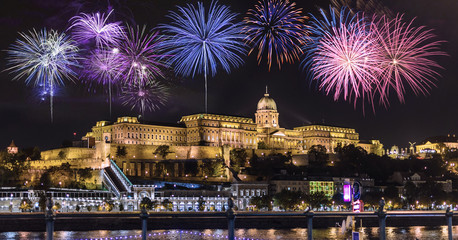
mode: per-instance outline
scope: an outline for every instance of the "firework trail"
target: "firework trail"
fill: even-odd
[[[186,77],[189,76],[193,77],[197,74],[203,73],[205,80],[205,112],[207,112],[207,75],[214,76],[217,72],[219,66],[229,73],[232,67],[239,67],[243,62],[241,56],[246,53],[243,42],[244,36],[241,32],[241,25],[235,21],[236,14],[231,12],[227,6],[223,5],[219,5],[217,1],[213,1],[206,12],[203,2],[198,2],[196,6],[189,4],[184,7],[178,7],[178,12],[172,12],[167,16],[173,21],[169,24],[163,24],[160,27],[168,37],[164,44],[167,49],[167,53],[170,57],[168,63],[173,66],[176,73]]]
[[[247,35],[245,41],[251,48],[249,54],[256,50],[258,51],[257,58],[259,65],[265,52],[267,55],[267,64],[270,70],[274,57],[280,69],[283,62],[292,63],[298,59],[303,52],[301,48],[308,40],[308,27],[305,23],[307,17],[302,15],[302,9],[296,8],[295,3],[287,0],[264,0],[258,2],[254,9],[249,10],[244,20],[246,26],[243,29],[243,33]]]
[[[71,25],[68,29],[72,31],[73,38],[81,44],[85,44],[91,41],[95,41],[95,43],[98,48],[102,48],[112,46],[115,44],[119,43],[122,39],[124,32],[121,22],[116,22],[110,23],[108,22],[110,15],[114,12],[111,10],[105,17],[104,13],[100,14],[99,12],[90,14],[83,13],[70,19]]]
[[[76,75],[74,68],[79,66],[78,61],[78,48],[75,42],[66,35],[53,30],[43,29],[37,32],[34,28],[33,30],[26,33],[20,33],[21,38],[17,39],[15,43],[13,43],[8,51],[8,65],[10,66],[7,70],[15,74],[14,80],[25,78],[26,85],[41,86],[45,89],[50,89],[50,105],[51,123],[53,120],[53,89],[59,85],[63,85],[66,79],[72,80]]]
[[[146,111],[154,111],[165,105],[166,102],[169,95],[168,88],[157,81],[153,80],[152,81],[129,84],[123,87],[122,92],[120,99],[123,105],[131,107],[131,110],[138,109],[141,113],[143,117],[145,112]]]

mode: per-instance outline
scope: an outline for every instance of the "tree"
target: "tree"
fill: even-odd
[[[313,209],[319,207],[323,205],[328,205],[330,202],[329,198],[326,196],[324,192],[317,192],[319,191],[307,195],[307,201],[311,209]]]
[[[336,167],[341,174],[348,175],[353,175],[357,173],[362,173],[363,164],[367,158],[367,153],[363,148],[350,144],[343,147],[337,146],[335,150],[340,161],[336,163]]]
[[[60,210],[62,207],[60,203],[59,202],[55,202],[53,208],[55,210]]]
[[[80,205],[76,205],[75,211],[76,210],[78,212],[79,212],[81,208],[80,209]]]
[[[34,147],[32,152],[32,156],[31,154],[30,157],[32,160],[40,160],[41,158],[41,152],[39,148],[38,147]]]
[[[408,207],[409,206],[415,202],[418,198],[418,196],[419,190],[413,182],[409,181],[408,180],[405,184],[404,188],[405,192],[405,196],[407,203]]]
[[[116,156],[122,158],[120,157],[125,157],[127,155],[127,151],[125,146],[117,146],[116,152]]]
[[[262,195],[264,196],[258,196],[251,198],[250,203],[251,205],[255,205],[258,210],[263,209],[268,209],[269,211],[272,210],[272,197],[267,195]]]
[[[224,170],[222,161],[220,160],[216,160],[204,159],[201,166],[202,172],[204,176],[219,176],[223,174],[223,170]]]
[[[67,158],[67,152],[62,150],[60,152],[59,150],[58,157],[59,159],[64,160]]]
[[[92,208],[92,207],[93,206],[89,205],[86,207],[88,212],[91,212]]]
[[[151,210],[153,207],[153,203],[150,198],[146,197],[143,197],[140,203],[140,207],[141,209],[145,208],[147,210]]]
[[[18,154],[10,154],[6,151],[2,151],[1,153],[0,151],[0,167],[4,172],[4,174],[2,174],[2,179],[5,180],[9,179],[14,181],[16,183],[19,179],[22,174],[30,168],[30,163],[26,160],[26,156],[25,155],[22,151],[17,153]]]
[[[122,211],[120,212],[124,211],[124,206],[121,202],[119,206],[119,211]]]
[[[171,148],[167,145],[161,145],[156,148],[156,149],[153,153],[153,155],[159,155],[162,159],[166,159],[166,158],[169,153],[173,153],[169,150]]]
[[[266,143],[262,141],[259,141],[257,145],[257,148],[260,149],[268,149],[268,147]]]
[[[46,211],[46,203],[47,199],[46,192],[44,191],[36,191],[35,194],[35,196],[39,198],[39,202],[38,200],[40,210],[44,212]]]
[[[322,145],[314,145],[309,148],[308,155],[310,165],[317,168],[321,168],[326,166],[328,162],[329,158],[329,156],[327,153],[327,148]]]
[[[21,200],[21,205],[20,203],[19,210],[20,208],[22,212],[29,211],[31,208],[32,210],[32,203],[30,199],[26,198]]]
[[[275,204],[276,205],[285,210],[293,210],[302,202],[303,198],[303,194],[299,191],[291,191],[284,189],[282,191],[274,195],[273,199]]]
[[[86,168],[82,169],[78,169],[79,180],[80,179],[87,180],[91,178],[92,178],[93,174],[93,170],[90,168]]]
[[[113,201],[109,200],[106,200],[104,203],[105,209],[109,212],[111,212],[113,210],[114,206],[114,205]]]
[[[245,149],[234,149],[230,151],[230,162],[231,168],[235,170],[237,172],[239,172],[241,167],[245,166],[247,157],[248,156]]]
[[[170,200],[166,199],[162,201],[162,204],[167,211],[171,211],[173,207],[172,201],[171,203]]]
[[[206,202],[203,197],[204,196],[200,196],[198,200],[198,210],[200,211],[204,211],[206,207]]]

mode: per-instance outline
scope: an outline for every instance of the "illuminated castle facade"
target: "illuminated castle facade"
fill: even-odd
[[[96,143],[103,141],[107,143],[122,144],[149,145],[190,146],[206,146],[215,147],[228,146],[234,148],[256,149],[260,148],[298,150],[306,150],[315,145],[324,145],[330,154],[339,144],[343,146],[350,144],[360,145],[370,153],[383,152],[383,146],[379,141],[373,140],[369,142],[360,143],[359,136],[355,129],[321,125],[310,125],[287,129],[280,127],[279,116],[276,103],[267,91],[258,103],[254,122],[252,118],[209,114],[196,114],[181,117],[180,124],[169,126],[140,123],[136,117],[119,117],[116,122],[100,121],[86,135],[83,140],[94,139]]]

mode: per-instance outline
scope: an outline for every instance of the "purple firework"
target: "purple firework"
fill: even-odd
[[[72,25],[68,28],[72,30],[73,38],[77,41],[81,43],[86,43],[91,41],[95,41],[97,47],[102,48],[102,47],[111,46],[119,42],[124,34],[123,28],[121,22],[117,22],[109,23],[108,20],[113,11],[112,9],[105,17],[104,13],[100,14],[99,12],[90,14],[83,13],[70,19]]]
[[[119,48],[114,48],[111,50],[100,50],[98,49],[91,52],[89,56],[85,61],[84,66],[85,64],[84,74],[87,80],[90,84],[94,83],[102,85],[108,87],[109,99],[110,116],[111,116],[112,90],[112,86],[118,84],[119,81],[122,75],[121,72],[123,68],[123,63],[119,57]]]
[[[159,82],[154,80],[152,81],[144,82],[140,82],[126,85],[122,90],[122,94],[120,98],[123,105],[131,107],[131,110],[138,109],[141,113],[143,117],[145,111],[154,111],[158,109],[165,104],[169,95],[168,88]]]
[[[163,49],[161,45],[162,38],[157,32],[147,33],[145,25],[141,29],[138,25],[136,28],[128,27],[128,33],[118,46],[120,51],[119,57],[123,63],[123,73],[124,81],[129,84],[136,84],[140,82],[144,83],[150,80],[159,77],[163,77],[163,70],[165,67],[163,60],[166,56],[162,53]]]

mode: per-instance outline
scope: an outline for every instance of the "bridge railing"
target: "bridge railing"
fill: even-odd
[[[435,211],[431,212],[424,211],[420,212],[408,212],[410,211],[400,212],[392,211],[388,212],[383,209],[375,212],[364,212],[360,213],[346,212],[316,212],[311,211],[301,212],[237,212],[233,210],[234,205],[231,197],[228,201],[229,209],[225,212],[186,212],[180,213],[160,212],[149,215],[144,207],[139,216],[138,213],[131,213],[87,214],[58,214],[56,219],[69,217],[74,218],[103,217],[140,217],[141,221],[142,235],[142,239],[146,239],[147,221],[148,217],[164,217],[176,219],[189,217],[196,218],[203,218],[208,217],[223,218],[227,218],[228,240],[234,240],[235,224],[236,217],[260,217],[264,216],[279,217],[303,217],[307,223],[307,239],[313,240],[313,218],[336,216],[349,217],[347,216],[360,217],[371,217],[378,218],[379,226],[379,239],[386,240],[386,217],[417,217],[421,218],[442,217],[446,218],[448,230],[448,239],[453,240],[452,229],[452,219],[454,215],[458,216],[448,209],[444,212]],[[56,217],[52,210],[52,200],[50,200],[48,205],[48,210],[45,215],[47,234],[47,239],[52,240],[54,225]],[[24,216],[34,218],[39,217],[43,217],[43,214],[33,214],[35,215]],[[0,218],[8,218],[10,215],[0,215]]]

